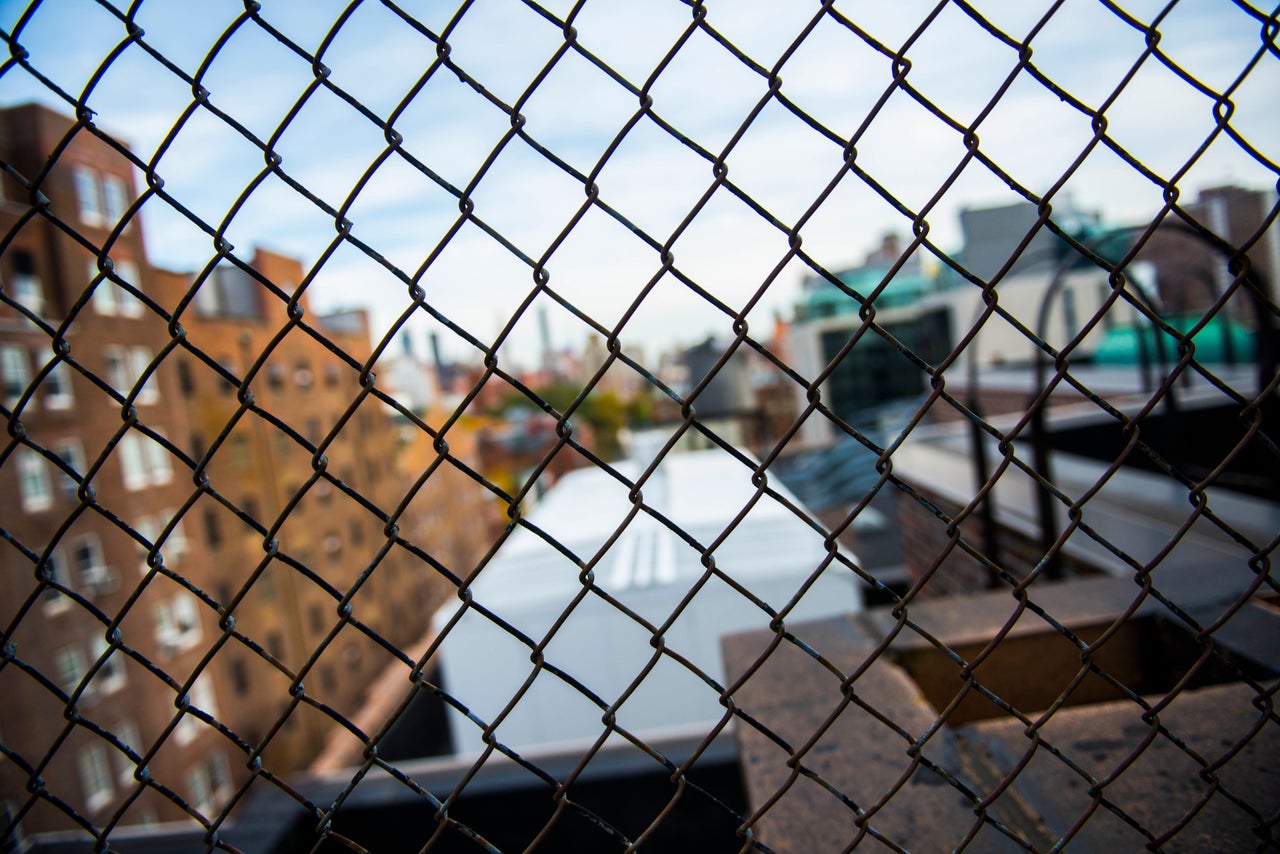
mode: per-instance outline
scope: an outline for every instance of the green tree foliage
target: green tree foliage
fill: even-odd
[[[625,403],[614,391],[594,389],[570,417],[570,421],[586,424],[591,430],[595,440],[595,452],[605,460],[617,459],[622,453],[618,434],[622,428],[635,421],[634,401]],[[564,413],[581,392],[581,388],[572,382],[558,381],[534,389],[535,393],[558,412]],[[514,407],[533,409],[538,408],[532,399],[512,389],[503,398],[498,410],[506,411]],[[651,405],[647,408],[638,411],[651,413]]]

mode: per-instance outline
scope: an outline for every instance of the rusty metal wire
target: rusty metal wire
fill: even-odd
[[[714,5],[686,0],[688,23],[645,79],[631,79],[605,61],[575,26],[585,2],[561,14],[530,0],[523,2],[562,41],[515,99],[507,103],[452,55],[451,42],[476,5],[465,1],[441,29],[428,26],[409,4],[382,0],[381,7],[434,47],[411,90],[390,109],[374,109],[334,80],[325,56],[366,0],[347,4],[313,51],[271,23],[270,4],[248,1],[190,74],[135,22],[147,4],[96,3],[118,26],[118,43],[74,93],[24,48],[25,32],[55,7],[32,1],[3,38],[9,51],[0,73],[38,80],[48,102],[75,119],[35,168],[3,162],[9,208],[0,256],[14,257],[24,229],[44,228],[93,256],[96,278],[58,318],[4,286],[0,300],[47,359],[4,407],[7,431],[0,466],[14,478],[31,454],[73,481],[75,501],[46,542],[13,517],[1,522],[9,558],[27,567],[3,637],[0,674],[31,680],[61,708],[65,723],[49,744],[30,743],[7,723],[0,742],[4,760],[25,782],[0,831],[11,840],[35,808],[54,811],[99,849],[110,849],[134,801],[156,792],[195,821],[194,848],[242,850],[235,827],[254,801],[275,793],[308,816],[298,850],[362,850],[373,844],[345,826],[365,779],[388,777],[423,805],[404,843],[427,851],[459,842],[487,852],[502,816],[474,818],[459,809],[485,765],[505,756],[546,786],[548,818],[522,846],[544,845],[570,817],[587,819],[616,848],[631,851],[650,841],[681,802],[702,797],[736,829],[730,844],[743,850],[793,850],[768,822],[793,807],[792,795],[815,783],[840,815],[841,846],[908,850],[927,843],[886,828],[883,819],[922,779],[955,795],[972,823],[949,847],[1060,849],[1097,822],[1117,821],[1153,850],[1176,840],[1214,798],[1246,813],[1260,848],[1277,844],[1278,803],[1273,789],[1248,790],[1221,770],[1252,745],[1274,744],[1276,675],[1244,667],[1223,639],[1226,624],[1280,591],[1272,565],[1280,534],[1259,540],[1210,494],[1231,462],[1248,450],[1276,470],[1277,301],[1258,264],[1280,211],[1273,202],[1252,234],[1232,239],[1183,199],[1185,178],[1213,143],[1228,140],[1279,182],[1280,165],[1232,123],[1235,94],[1276,59],[1280,12],[1236,4],[1258,29],[1258,45],[1224,86],[1210,85],[1161,48],[1161,25],[1180,3],[1172,0],[1148,20],[1106,0],[1098,4],[1144,42],[1129,71],[1096,106],[1070,92],[1036,64],[1037,35],[1072,10],[1055,2],[1024,37],[1010,33],[965,0],[940,1],[899,45],[880,42],[853,9],[822,1],[775,61],[753,57],[717,27]],[[733,179],[734,150],[766,108],[779,108],[843,152],[843,163],[794,221],[776,214]],[[1035,192],[982,148],[983,123],[1014,84],[1032,81],[1089,121],[1093,135],[1047,191]],[[1142,67],[1158,66],[1213,103],[1214,128],[1174,172],[1162,176],[1108,133],[1108,112]],[[707,165],[710,179],[670,233],[649,233],[601,190],[601,174],[640,123],[650,124]],[[585,61],[636,102],[634,112],[585,172],[528,129],[523,111],[565,57]],[[788,249],[743,302],[731,306],[677,264],[676,245],[721,194],[730,194],[784,239]],[[666,117],[652,90],[693,39],[707,39],[763,84],[763,93],[719,150],[698,140]],[[532,283],[492,342],[436,306],[422,282],[464,227],[476,228],[528,270]],[[847,136],[790,98],[781,73],[819,26],[832,26],[877,55],[891,74],[880,96]],[[597,319],[556,289],[552,257],[589,214],[604,214],[651,252],[647,282],[614,324]],[[456,78],[510,125],[464,185],[451,181],[408,148],[396,124],[435,77]],[[340,99],[385,139],[385,147],[336,206],[290,172],[278,149],[283,134],[319,92]],[[696,294],[732,333],[711,370],[683,390],[623,346],[623,330],[664,280]],[[933,240],[931,220],[965,169],[977,163],[1035,209],[1037,217],[999,270],[977,271]],[[804,230],[842,185],[867,189],[910,224],[911,237],[869,292],[848,285],[830,260],[804,248]],[[481,215],[474,201],[503,151],[522,145],[583,190],[580,205],[543,249],[524,248]],[[644,498],[662,462],[696,435],[749,470],[755,492],[712,539],[698,539]],[[715,556],[759,502],[777,502],[822,537],[827,555],[781,609],[773,607]],[[1017,59],[975,117],[952,115],[914,84],[914,50],[943,13],[960,14]],[[414,270],[391,262],[351,214],[366,187],[389,162],[412,168],[456,201],[458,213]],[[211,96],[205,75],[238,31],[265,34],[311,68],[312,81],[265,137]],[[527,634],[470,589],[514,534],[534,534],[578,567],[580,588],[541,636]],[[900,199],[858,152],[892,98],[906,97],[964,143],[965,155],[922,205]],[[272,179],[285,184],[333,223],[327,246],[296,284],[264,274],[226,235],[254,192]],[[578,553],[526,517],[524,508],[558,455],[578,456],[625,488],[632,508],[598,552]],[[429,316],[482,364],[459,404],[436,424],[386,390],[373,370],[411,321]],[[352,353],[341,337],[303,312],[302,299],[330,258],[353,249],[402,284],[408,305],[367,353]],[[605,358],[571,403],[559,409],[521,378],[502,349],[536,302],[549,300],[604,340]],[[617,370],[634,372],[677,413],[668,440],[636,476],[600,455],[574,426],[592,392]],[[597,581],[606,554],[635,520],[652,521],[695,552],[703,570],[662,622],[645,617]],[[747,319],[797,265],[857,304],[846,339],[808,375]],[[515,488],[496,483],[451,443],[489,383],[509,385],[554,421],[554,437]],[[191,93],[191,103],[153,152],[132,151],[89,106],[91,93],[126,50],[143,52]],[[164,162],[191,123],[212,117],[260,153],[264,164],[217,222],[202,216],[165,184]],[[528,677],[495,717],[477,715],[464,687],[436,683],[430,665],[464,614],[479,614],[527,649]],[[557,633],[585,601],[600,602],[649,638],[649,663],[619,696],[600,696],[546,652]],[[912,256],[929,258],[980,299],[968,330],[942,354],[919,353],[894,333],[883,298]],[[619,722],[619,710],[660,664],[675,664],[717,696],[724,714],[678,762]],[[748,665],[722,679],[667,643],[667,635],[702,590],[722,582],[755,606],[771,639]],[[600,738],[554,773],[502,741],[500,725],[539,679],[554,679],[600,710]],[[168,303],[128,278],[112,255],[144,208],[165,207],[207,236],[213,249],[179,301]],[[447,471],[459,473],[502,505],[506,524],[474,565],[452,565],[411,531],[414,499]],[[756,357],[803,401],[786,426],[748,453],[697,412],[711,383],[744,353]],[[873,456],[874,479],[835,518],[819,518],[777,487],[777,471],[817,421]],[[1106,151],[1162,191],[1164,205],[1139,226],[1098,238],[1063,224],[1064,189],[1094,151]],[[1042,298],[1040,319],[1006,306],[1001,288],[1040,234],[1064,245],[1058,276],[1083,268],[1106,275],[1111,292],[1060,342],[1044,329],[1058,286]],[[416,698],[431,694],[473,725],[485,747],[448,787],[440,789],[379,749]],[[426,646],[413,647],[358,617],[357,595],[407,554],[463,605]],[[343,438],[364,429],[358,413],[383,404],[431,442],[436,457],[410,484],[375,494],[329,463]],[[882,342],[917,370],[925,392],[888,434],[869,429],[828,398],[827,384],[849,355]],[[364,729],[314,685],[343,632],[357,632],[405,669],[413,690],[373,729]],[[1185,498],[1164,547],[1150,559],[1130,554],[1090,510],[1096,494],[1141,458]],[[50,200],[61,157],[90,137],[141,175],[144,189],[105,231],[90,233]],[[93,486],[114,454],[141,435],[161,446],[192,486],[159,532],[130,524],[129,508],[103,502]],[[228,266],[253,277],[282,321],[235,366],[188,333],[200,293]],[[314,556],[292,552],[282,531],[305,501],[331,489],[360,507],[381,528],[380,544],[351,577],[333,578]],[[351,382],[344,412],[316,436],[294,414],[261,402],[273,357],[299,336],[329,354]],[[938,546],[907,586],[895,587],[855,558],[843,540],[873,502],[892,495],[927,516]],[[165,341],[129,386],[118,386],[75,332],[96,291],[116,287],[141,302],[146,319],[166,326]],[[125,533],[147,553],[143,578],[111,609],[55,572],[54,551],[82,517]],[[1091,384],[1076,353],[1122,307],[1177,350],[1163,355],[1154,386],[1123,402]],[[632,744],[672,785],[664,804],[639,827],[622,827],[579,799],[580,780],[611,737]],[[329,597],[332,623],[306,654],[291,661],[236,610],[279,564]],[[208,471],[232,453],[238,426],[261,423],[309,459],[310,472],[268,513],[221,487]],[[70,371],[108,396],[119,419],[90,460],[69,461],[26,425],[56,371]],[[139,414],[147,383],[183,358],[235,395],[204,449],[164,433]],[[1174,234],[1199,246],[1228,272],[1190,328],[1175,327],[1138,283],[1135,266]],[[1152,439],[1151,416],[1177,408],[1190,377],[1216,390],[1233,409],[1239,437],[1207,471],[1190,471]],[[790,617],[804,593],[823,573],[844,575],[889,603],[855,657],[811,642]],[[218,628],[192,666],[173,673],[126,629],[148,589],[163,582],[189,591]],[[1055,397],[1068,393],[1108,418],[1122,444],[1090,485],[1060,482],[1043,451],[1045,420]],[[246,650],[280,675],[279,705],[255,732],[238,732],[196,700],[197,682],[227,650]],[[300,709],[313,711],[363,744],[359,762],[320,796],[271,761],[272,745]],[[226,589],[167,565],[161,551],[217,507],[261,542],[260,562]],[[1251,578],[1206,612],[1169,588],[1161,565],[1197,523],[1210,526],[1236,547]],[[148,771],[191,715],[213,728],[235,754],[236,780],[221,807],[204,813],[178,781]],[[1104,682],[1144,728],[1132,750],[1104,767],[1054,732],[1053,724],[1085,677]],[[82,709],[94,683],[123,657],[173,693],[166,727],[141,745]],[[1135,619],[1156,609],[1195,646],[1186,674],[1155,694],[1128,683],[1103,654]],[[1041,709],[1009,700],[988,667],[1031,618],[1069,646],[1076,662]],[[875,703],[867,681],[909,643],[934,652],[956,680],[923,726]],[[822,757],[823,742],[853,713],[873,718],[902,764],[874,799],[857,796]],[[902,450],[951,415],[974,429],[959,455],[983,458],[966,500],[953,503],[901,468]],[[1078,574],[1072,550],[1085,540],[1121,565],[1131,593],[1099,626],[1058,614],[1045,588]],[[1204,795],[1173,823],[1156,824],[1117,791],[1124,773],[1157,744],[1175,752]],[[1165,714],[1208,667],[1226,672],[1253,724],[1204,752]],[[106,646],[75,683],[65,684],[24,641],[56,594],[93,620]],[[133,765],[126,798],[105,817],[78,807],[76,790],[47,771],[84,731]],[[986,777],[948,759],[947,733],[967,696],[983,697],[1024,738],[1024,752]],[[699,760],[729,731],[770,744],[780,770],[743,808],[699,782]],[[1036,377],[1011,417],[993,418],[975,356],[984,331],[1008,325],[1035,349]],[[982,570],[972,590],[999,597],[1005,608],[979,643],[957,641],[925,613],[959,559]],[[1007,796],[1044,757],[1086,791],[1088,807],[1059,834],[1018,815]],[[814,671],[823,691],[804,732],[784,731],[752,702],[751,682],[787,661]],[[1257,369],[1244,378],[1198,356],[1192,336],[1243,303],[1257,340]],[[1020,478],[1032,484],[1039,514],[1030,552],[1011,547],[991,515],[998,487]]]

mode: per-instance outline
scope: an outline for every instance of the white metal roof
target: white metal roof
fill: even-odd
[[[827,557],[822,536],[782,503],[766,495],[753,505],[741,524],[712,551],[716,567],[776,611],[784,607]],[[699,552],[655,517],[641,510],[594,565],[595,584],[654,627],[664,624],[705,571]],[[541,641],[583,589],[580,566],[536,533],[522,528],[514,533],[472,586],[473,599],[537,643]],[[575,606],[545,648],[546,662],[564,671],[612,705],[654,656],[653,631],[592,591]],[[749,468],[723,450],[714,450],[668,456],[642,488],[644,502],[707,548],[756,495]],[[486,723],[498,716],[533,671],[530,648],[482,614],[470,609],[450,631],[439,655],[446,689]],[[564,476],[529,516],[529,520],[585,563],[595,558],[633,510],[626,485],[600,469],[585,469]],[[709,727],[724,714],[716,691],[685,666],[665,654],[618,711],[618,723],[634,731],[667,732]],[[770,614],[722,579],[713,577],[704,584],[663,636],[664,644],[719,682],[724,679],[718,641],[725,633],[769,626]],[[564,742],[594,741],[603,730],[601,709],[555,675],[543,671],[499,727],[496,737],[516,750]],[[839,564],[829,565],[787,618],[788,622],[860,610],[862,601],[853,575]],[[479,728],[464,719],[452,721],[455,748],[464,754],[480,749]],[[456,601],[436,613],[437,628],[442,628],[461,606]],[[618,471],[633,481],[644,466],[623,462]],[[769,485],[795,502],[778,482]]]

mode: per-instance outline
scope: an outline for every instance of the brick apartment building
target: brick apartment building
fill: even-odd
[[[278,774],[306,766],[331,733],[334,715],[353,716],[375,678],[398,659],[390,650],[419,640],[448,585],[424,553],[443,566],[474,559],[462,546],[441,554],[388,541],[385,520],[406,497],[397,436],[385,406],[362,391],[361,369],[370,356],[368,320],[361,311],[316,318],[301,297],[302,320],[290,327],[286,299],[304,278],[299,262],[261,250],[243,267],[227,260],[191,275],[149,267],[141,222],[130,210],[139,192],[129,160],[102,140],[49,109],[30,105],[0,111],[0,160],[7,165],[0,208],[0,365],[8,439],[0,449],[0,624],[7,652],[0,664],[0,804],[11,813],[21,809],[24,833],[70,828],[76,823],[145,823],[187,818],[174,797],[204,816],[214,816],[237,790],[264,738],[263,767]],[[226,726],[223,730],[179,709],[183,690],[193,707]],[[419,530],[406,516],[399,530]]]

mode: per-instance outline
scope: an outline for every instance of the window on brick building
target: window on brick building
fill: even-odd
[[[12,275],[6,289],[15,300],[36,316],[44,316],[44,294],[42,285],[36,274],[34,260],[31,254],[24,250],[11,250],[12,262]]]
[[[117,739],[141,758],[142,752],[142,739],[136,723],[126,718],[115,725],[114,730]],[[133,784],[133,775],[137,767],[126,753],[116,750],[117,778],[123,788]]]
[[[223,751],[215,751],[208,759],[206,764],[209,780],[214,793],[214,797],[219,801],[224,800],[231,792],[232,782],[230,766]]]
[[[342,658],[349,668],[356,669],[360,667],[362,656],[360,649],[355,644],[347,644],[342,651]]]
[[[224,376],[220,375],[219,389],[225,395],[234,395],[238,387],[238,381],[232,379],[228,379]],[[224,359],[219,361],[220,367],[234,378],[236,375],[236,366],[232,361]]]
[[[241,502],[241,507],[244,513],[252,519],[262,522],[260,511],[257,501],[252,497],[244,497]]]
[[[56,670],[58,677],[58,683],[64,692],[69,695],[75,691],[86,671],[86,665],[83,652],[77,647],[71,646],[59,650],[56,656]]]
[[[145,312],[145,306],[139,298],[125,288],[116,285],[117,290],[117,301],[120,314],[127,317],[141,317]],[[126,260],[114,261],[115,277],[131,285],[135,290],[142,291],[142,278],[138,267],[135,263]]]
[[[101,810],[111,801],[114,792],[105,744],[95,743],[84,747],[78,755],[78,771],[85,798],[86,809],[91,813]]]
[[[123,396],[127,396],[131,390],[133,384],[129,378],[126,357],[123,348],[112,346],[103,347],[104,371],[104,376],[108,384]]]
[[[65,439],[57,442],[52,446],[53,452],[81,477],[85,475],[87,468],[87,464],[81,443],[75,439]],[[64,472],[59,472],[58,485],[59,490],[65,498],[74,498],[80,485],[78,479]]]
[[[109,695],[123,688],[127,681],[123,654],[113,651],[104,661],[96,673],[92,683],[95,691],[100,692],[105,695]],[[104,655],[108,649],[108,645],[103,638],[97,638],[94,644],[93,655],[95,659]]]
[[[294,377],[295,382],[301,389],[309,389],[314,383],[314,377],[309,364],[306,360],[300,360],[295,364]]]
[[[104,316],[114,316],[120,313],[120,304],[118,287],[104,274],[99,272],[97,258],[91,258],[88,262],[87,273],[89,282],[97,280],[92,293],[90,303],[95,313]]]
[[[106,563],[100,539],[96,534],[86,534],[73,541],[69,548],[71,568],[77,587],[91,593],[104,592],[113,586],[115,579]]]
[[[62,410],[71,408],[74,402],[73,392],[70,375],[70,370],[67,363],[59,361],[45,376],[41,384],[41,388],[44,394],[44,403],[49,409]]]
[[[198,287],[194,302],[195,309],[201,316],[231,318],[257,318],[261,316],[259,301],[261,286],[249,271],[230,264],[224,264],[217,267]]]
[[[138,533],[147,543],[139,543],[139,554],[141,562],[140,572],[145,575],[148,570],[147,558],[150,551],[154,546],[161,532],[161,524],[155,517],[147,516],[140,518],[134,523],[134,527]]]
[[[4,403],[6,407],[11,408],[15,405],[25,391],[31,379],[31,372],[28,354],[24,348],[17,346],[2,346],[0,350],[0,375],[2,375]]]
[[[123,484],[127,490],[134,491],[142,489],[150,484],[150,478],[139,435],[131,433],[121,438],[117,446],[121,465]]]
[[[22,448],[17,456],[20,498],[23,511],[29,513],[40,512],[48,509],[53,505],[54,495],[50,480],[47,461],[36,452],[28,448]]]
[[[189,795],[189,802],[195,811],[206,816],[210,815],[213,804],[213,794],[206,768],[203,764],[199,764],[189,770],[187,776]]]
[[[243,659],[237,658],[232,660],[229,666],[229,676],[232,688],[237,695],[244,696],[249,694],[250,684],[247,665]]]
[[[185,397],[189,397],[193,396],[195,389],[194,379],[191,370],[190,362],[185,358],[180,358],[177,363],[177,380],[180,392]]]
[[[79,219],[84,223],[91,226],[101,226],[104,222],[104,217],[101,199],[100,182],[97,173],[87,167],[77,166],[73,172],[73,179]]]
[[[218,517],[218,512],[211,507],[207,507],[205,511],[205,542],[209,544],[209,548],[219,548],[223,541],[223,527]]]
[[[308,615],[310,631],[314,634],[320,634],[325,630],[322,606],[316,604],[310,604],[308,611]]]
[[[98,258],[92,258],[88,260],[87,274],[89,281],[97,280],[91,298],[91,304],[95,313],[104,316],[121,316],[131,318],[144,316],[146,308],[143,302],[132,292],[118,284],[116,280],[128,283],[135,291],[141,291],[143,284],[138,266],[131,261],[112,259],[113,274],[99,273]]]
[[[108,346],[103,349],[105,377],[110,385],[123,396],[129,395],[150,364],[153,355],[147,348],[139,346],[126,348],[114,346]],[[135,403],[143,405],[154,403],[159,399],[158,387],[154,375],[136,392]]]
[[[150,365],[152,358],[151,352],[146,347],[137,346],[128,348],[126,357],[128,362],[129,374],[134,383],[146,372]],[[150,376],[137,394],[136,403],[145,404],[153,403],[159,400],[158,387],[154,376]]]
[[[126,489],[133,491],[142,489],[150,485],[161,485],[169,482],[173,475],[172,463],[168,451],[151,437],[131,432],[122,437],[117,446],[119,452],[123,481]]]
[[[70,583],[62,550],[57,548],[49,554],[46,559],[49,580],[66,589],[70,589]],[[46,587],[44,594],[44,608],[46,613],[55,613],[63,611],[69,607],[71,600],[59,590],[53,587]]]
[[[113,227],[124,215],[128,206],[128,195],[125,181],[120,177],[113,175],[105,175],[102,181],[103,199],[107,224]]]
[[[253,461],[248,437],[241,433],[233,433],[227,439],[225,444],[230,458],[234,464],[240,467],[249,467]]]
[[[172,460],[168,451],[156,440],[147,437],[142,443],[143,453],[148,469],[150,481],[153,485],[165,484],[171,481],[173,476]]]
[[[176,511],[167,509],[156,516],[146,516],[138,519],[135,524],[135,528],[150,545],[139,544],[139,554],[141,562],[140,571],[144,574],[148,571],[147,556],[152,546],[158,543],[166,528]],[[182,522],[178,520],[170,530],[162,545],[162,552],[167,565],[171,566],[182,558],[187,552],[189,547]]]
[[[314,446],[318,446],[323,437],[323,431],[321,421],[317,418],[307,418],[305,424],[305,434],[308,441]]]
[[[170,655],[182,652],[195,646],[202,638],[202,629],[199,619],[198,606],[193,594],[182,592],[173,598],[156,606],[154,610],[155,637],[163,650]]]
[[[166,553],[175,560],[179,560],[188,553],[190,546],[186,533],[183,519],[179,518],[173,525],[165,544]],[[173,509],[164,511],[163,516],[171,520],[178,512]],[[169,523],[162,520],[163,524]]]

